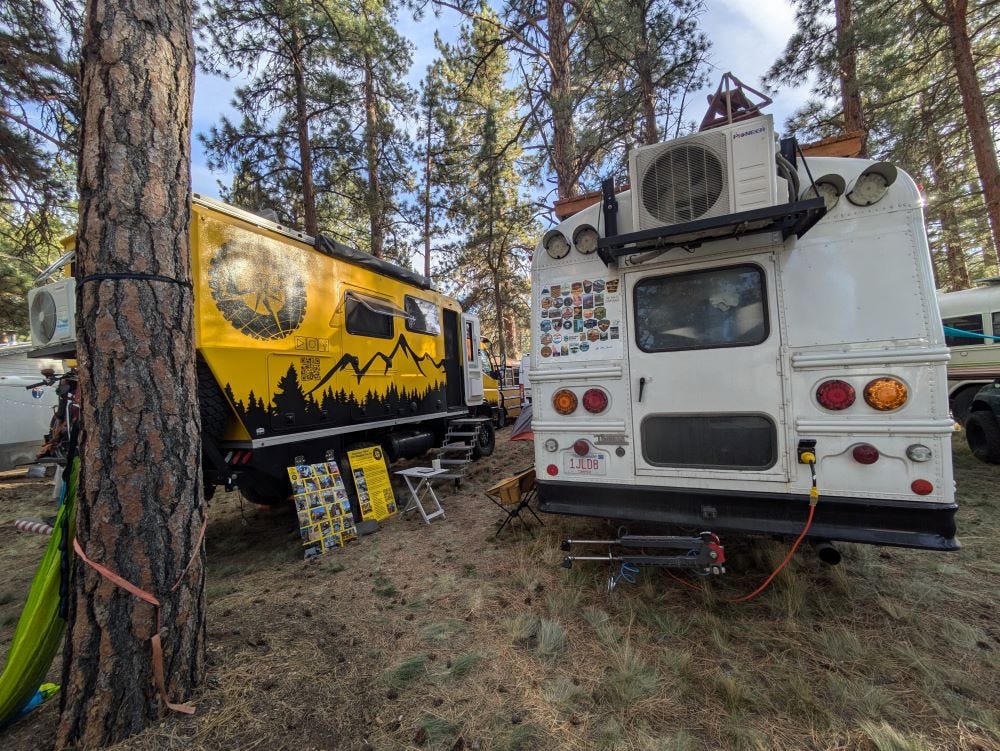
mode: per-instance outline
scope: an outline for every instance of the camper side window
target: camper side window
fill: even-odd
[[[404,308],[409,317],[406,321],[406,327],[408,331],[436,335],[440,334],[441,328],[438,308],[435,303],[407,295],[404,298]]]
[[[754,264],[706,270],[643,279],[635,284],[635,312],[637,345],[644,351],[655,352],[756,345],[766,340],[769,334],[764,271]]]
[[[351,334],[391,339],[393,335],[393,316],[378,312],[372,310],[354,297],[348,296],[346,300],[346,329]]]
[[[984,334],[983,317],[980,313],[972,315],[958,316],[945,319],[942,322],[944,326],[976,334]],[[945,343],[948,347],[978,345],[983,344],[989,341],[978,337],[953,335],[945,333]]]

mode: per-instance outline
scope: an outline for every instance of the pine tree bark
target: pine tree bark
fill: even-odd
[[[840,84],[845,133],[858,132],[862,134],[862,144],[859,156],[868,157],[867,134],[867,126],[864,116],[857,76],[857,66],[855,45],[852,29],[853,20],[851,0],[835,0],[836,30],[839,61]]]
[[[975,66],[967,21],[967,0],[945,0],[943,16],[947,27],[960,93],[967,122],[993,240],[993,248],[984,247],[983,256],[987,268],[996,269],[1000,255],[1000,166]]]
[[[111,273],[158,275],[183,282],[190,279],[188,244],[193,46],[189,0],[163,0],[153,5],[137,0],[88,0],[82,56],[82,117],[79,162],[80,224],[77,244],[79,285],[78,354],[83,401],[82,472],[76,537],[89,557],[160,599],[166,689],[171,701],[186,700],[203,676],[205,627],[204,572],[200,535],[204,519],[191,288],[167,280],[89,279],[85,277]],[[150,638],[157,630],[154,608],[119,588],[77,558],[70,604],[69,629],[64,654],[62,708],[56,746],[105,747],[156,722],[163,708],[153,681]]]
[[[569,40],[565,11],[564,0],[546,0],[549,47],[550,75],[549,102],[552,114],[553,132],[552,160],[557,179],[557,191],[559,199],[572,197],[578,194],[576,166],[575,136],[573,122],[572,85]]]
[[[640,20],[640,26],[638,30],[639,46],[636,62],[636,69],[638,81],[640,87],[643,125],[643,143],[647,145],[656,144],[659,140],[656,119],[656,112],[655,87],[652,68],[653,56],[650,46],[648,26],[646,22],[648,15],[648,6],[645,0],[636,0],[636,18]]]
[[[302,183],[303,207],[306,233],[314,236],[318,233],[316,200],[313,173],[312,148],[309,131],[309,119],[304,71],[301,57],[302,53],[301,36],[294,24],[290,29],[295,97],[297,137],[299,148]]]

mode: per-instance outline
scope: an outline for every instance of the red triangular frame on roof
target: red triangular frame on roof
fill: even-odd
[[[762,108],[772,103],[772,99],[742,82],[731,73],[725,72],[714,95],[708,97],[709,106],[698,131],[703,131],[760,116]],[[760,99],[756,103],[750,99],[750,94]]]

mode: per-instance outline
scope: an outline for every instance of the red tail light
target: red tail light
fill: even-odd
[[[870,444],[863,443],[855,446],[852,452],[853,457],[859,464],[869,465],[873,464],[880,458],[879,450]]]
[[[549,464],[546,468],[547,474],[551,476],[557,476],[559,471],[558,468],[555,464]]]
[[[834,379],[823,382],[816,390],[816,398],[820,405],[829,410],[842,410],[851,406],[855,400],[855,390],[850,384],[842,380]]]
[[[918,479],[911,484],[911,489],[915,494],[922,495],[927,495],[934,491],[933,485],[928,480]]]
[[[590,453],[590,444],[584,439],[580,439],[573,443],[574,452],[581,457],[586,456]]]
[[[595,388],[586,390],[583,396],[583,406],[589,413],[598,414],[606,410],[609,402],[607,394],[601,389]]]

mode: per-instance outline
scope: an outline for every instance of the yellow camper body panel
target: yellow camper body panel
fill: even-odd
[[[238,441],[305,431],[310,432],[388,420],[430,418],[464,406],[447,402],[443,308],[462,314],[458,303],[444,295],[321,252],[292,232],[279,233],[244,212],[225,211],[223,205],[194,198],[191,228],[192,275],[195,285],[195,334],[198,348],[240,420],[231,422],[224,438]],[[416,310],[417,319],[404,317]]]

